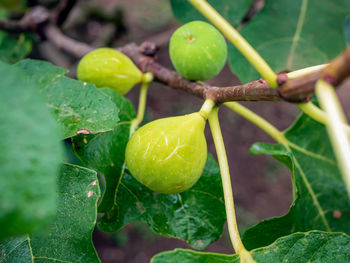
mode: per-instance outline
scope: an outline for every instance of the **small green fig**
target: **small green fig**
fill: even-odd
[[[152,190],[156,192],[169,194],[182,192],[188,189],[196,183],[203,171],[207,157],[207,146],[204,131],[206,121],[198,112],[182,116],[159,119],[151,122],[140,128],[132,137],[128,143],[126,150],[126,163],[133,176],[140,182]]]
[[[141,82],[143,74],[134,64],[129,58],[117,50],[109,48],[99,48],[89,53],[83,57],[79,63],[77,70],[77,77],[79,80],[95,84],[98,88],[109,87],[115,90],[122,95],[126,94],[134,85]]]
[[[227,47],[225,39],[215,27],[205,22],[199,21],[193,21],[182,26],[175,31],[170,40],[169,51],[171,60],[177,72],[178,72],[184,77],[190,80],[206,80],[218,74],[224,66],[227,58]]]

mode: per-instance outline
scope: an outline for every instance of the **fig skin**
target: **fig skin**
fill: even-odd
[[[126,150],[126,163],[128,168],[135,179],[155,192],[170,194],[179,193],[185,191],[195,184],[202,174],[207,158],[207,146],[204,131],[206,121],[198,112],[187,115],[160,119],[151,122],[140,128],[132,137],[128,143]]]
[[[170,39],[169,52],[171,60],[177,72],[187,79],[197,81],[202,80],[206,80],[216,75],[221,71],[225,64],[227,59],[227,47],[225,39],[215,27],[205,22],[199,21],[193,21],[182,26],[175,31]]]
[[[99,88],[108,87],[115,90],[122,95],[126,94],[133,86],[142,81],[142,73],[127,56],[114,49],[108,48],[99,48],[87,54],[80,61],[77,70],[77,77],[79,80],[95,84]]]

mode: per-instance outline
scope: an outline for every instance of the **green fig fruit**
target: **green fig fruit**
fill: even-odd
[[[205,22],[199,21],[193,21],[182,26],[175,31],[170,39],[169,52],[171,60],[177,72],[181,74],[184,77],[190,80],[206,80],[218,74],[224,66],[227,59],[227,47],[225,39],[215,27]]]
[[[115,90],[122,95],[126,94],[134,85],[141,82],[143,74],[134,64],[129,58],[117,50],[109,48],[99,48],[89,53],[83,57],[79,63],[77,70],[77,77],[79,80],[95,84],[98,88],[109,87]]]
[[[196,183],[203,171],[207,157],[207,146],[204,131],[206,121],[198,112],[182,116],[159,119],[151,122],[142,127],[135,133],[127,144],[126,153],[126,164],[132,175],[140,182],[152,190],[156,192],[169,194],[182,192],[188,189]]]

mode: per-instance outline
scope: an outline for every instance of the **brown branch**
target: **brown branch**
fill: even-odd
[[[59,49],[71,54],[77,58],[81,58],[82,57],[96,48],[94,48],[84,43],[75,40],[64,35],[61,30],[54,25],[50,24],[43,29],[43,33],[46,39],[56,46]]]
[[[69,53],[78,58],[80,58],[87,53],[93,50],[94,48],[84,43],[75,40],[64,35],[60,29],[55,25],[55,19],[52,17],[59,16],[59,12],[51,13],[46,9],[42,7],[38,6],[33,8],[26,13],[24,17],[19,20],[15,21],[11,20],[4,20],[0,19],[0,30],[5,30],[9,32],[19,33],[20,32],[32,32],[51,42],[58,48],[64,51]],[[68,12],[68,10],[59,10],[62,12]],[[68,1],[72,4],[73,1]]]
[[[154,56],[158,50],[156,45],[149,42],[145,42],[140,47],[132,43],[118,49],[129,56],[143,72],[151,72],[154,76],[156,80],[173,88],[181,90],[201,98],[210,98],[219,103],[230,101],[272,101],[285,100],[295,102],[305,101],[313,94],[316,81],[321,77],[334,85],[338,84],[344,79],[350,75],[350,47],[344,53],[334,60],[324,69],[296,79],[287,80],[286,74],[281,74],[277,79],[280,85],[278,91],[272,88],[263,80],[252,81],[246,84],[242,85],[227,87],[221,87],[211,86],[202,82],[193,82],[184,78],[176,72],[168,69],[156,62]],[[20,21],[12,21],[0,20],[0,30],[2,29],[13,32],[20,32],[31,31],[46,39],[52,43],[58,48],[67,52],[78,58],[93,50],[95,48],[83,43],[72,39],[64,35],[56,25],[57,20],[55,20],[58,12],[50,13],[45,9],[41,7],[37,7],[30,10]],[[75,0],[65,0],[66,6],[62,7],[61,12],[65,13],[69,12]],[[62,19],[66,14],[62,14]]]
[[[331,61],[323,71],[321,77],[328,82],[334,86],[338,85],[342,82],[348,77],[350,76],[350,45],[343,53]]]
[[[70,12],[73,8],[77,2],[77,0],[63,0],[62,2],[53,16],[54,18],[54,22],[58,27],[62,26],[65,21],[67,18]]]
[[[220,103],[228,101],[275,101],[280,100],[277,91],[269,87],[269,85],[263,80],[253,81],[243,85],[227,87],[220,87],[210,86],[202,82],[193,82],[186,79],[176,72],[165,68],[155,61],[153,57],[146,56],[141,53],[139,47],[133,43],[118,49],[131,58],[140,69],[144,72],[151,72],[154,76],[156,80],[169,86],[175,89],[179,89],[196,96],[204,99],[209,98],[213,99],[215,102]],[[148,43],[143,43],[140,47],[144,50],[150,50],[144,46]],[[153,44],[148,42],[151,46]]]
[[[17,33],[26,32],[31,32],[38,33],[39,29],[40,28],[46,23],[47,23],[50,17],[50,16],[49,12],[44,8],[39,6],[29,10],[20,20],[8,20],[0,19],[0,30],[5,30],[9,32]]]
[[[288,80],[279,87],[279,92],[280,96],[284,99],[288,101],[295,102],[299,102],[307,100],[314,93],[315,85],[318,79],[322,78],[334,86],[338,85],[345,79],[350,76],[350,46],[344,52],[334,59],[323,69],[299,78],[293,79]]]

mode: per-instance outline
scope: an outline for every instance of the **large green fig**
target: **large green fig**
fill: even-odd
[[[175,31],[170,40],[169,51],[171,60],[177,72],[189,80],[206,80],[218,74],[224,66],[227,58],[227,46],[224,38],[216,28],[206,22],[198,21],[193,21],[182,26]]]
[[[126,163],[133,176],[140,182],[156,192],[163,193],[178,193],[186,190],[196,183],[203,171],[207,157],[207,146],[204,131],[206,121],[199,112],[176,117],[165,118],[153,121],[140,128],[132,137],[129,142],[126,149]]]
[[[109,87],[115,90],[122,95],[126,94],[134,85],[141,82],[143,74],[134,64],[129,58],[117,50],[109,48],[99,48],[89,53],[83,57],[79,63],[77,71],[77,76],[79,80],[95,84],[98,88]]]

